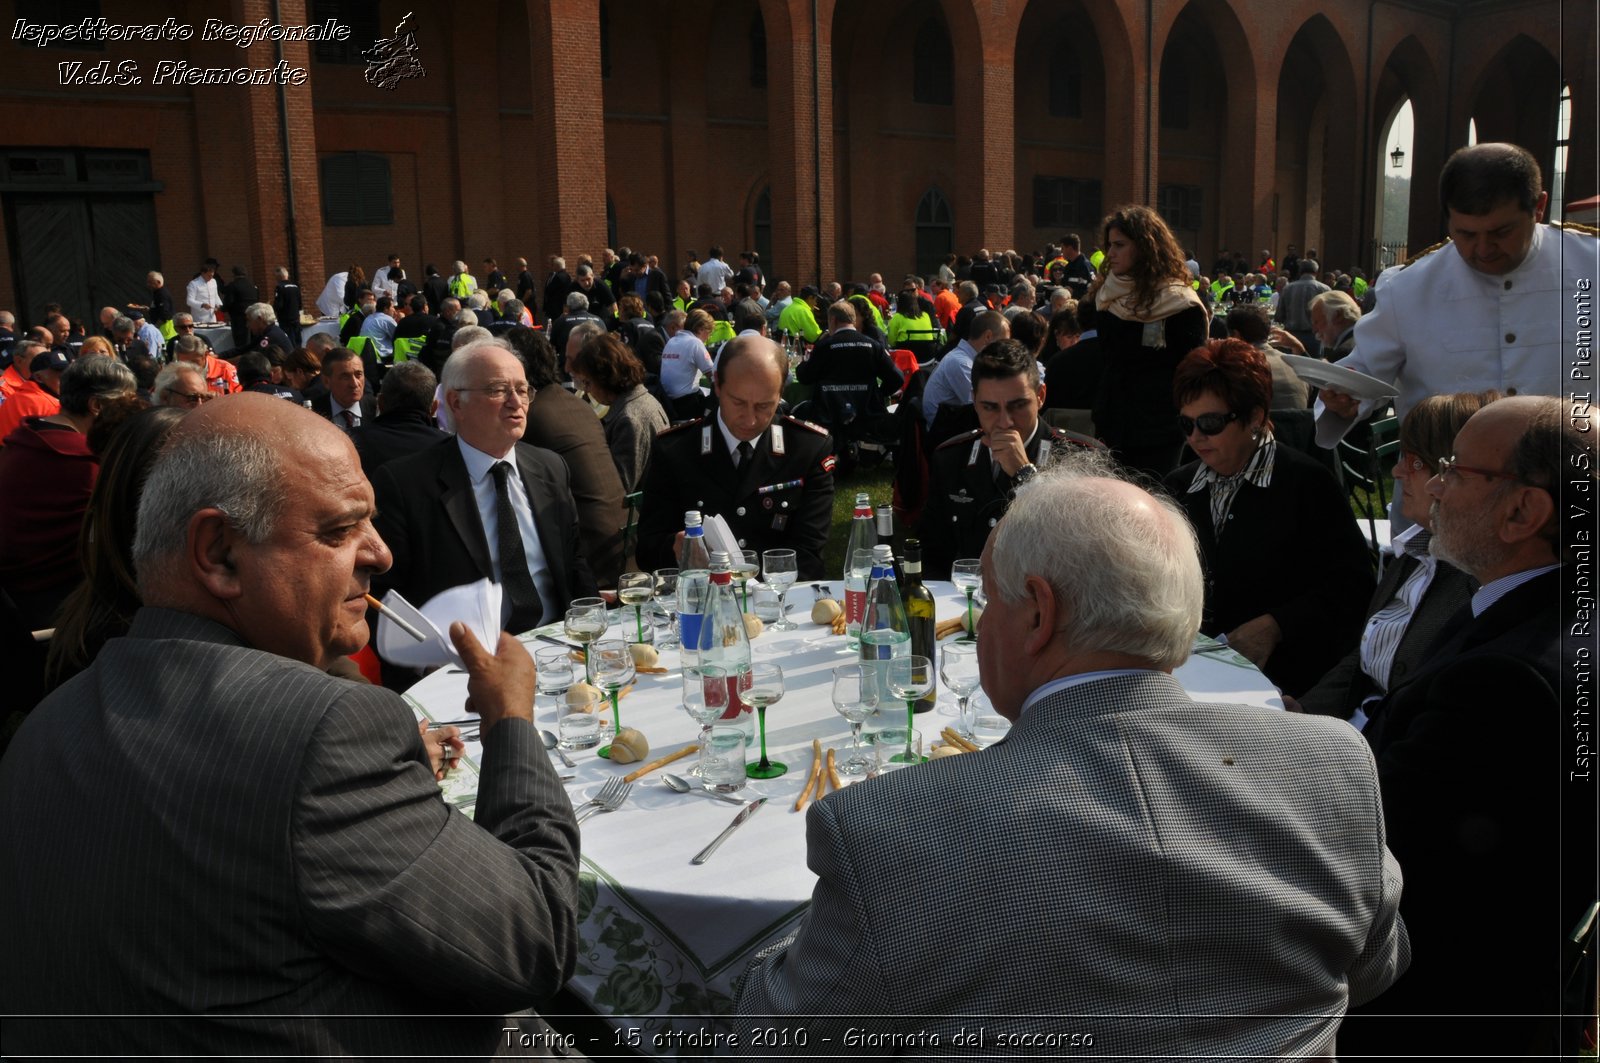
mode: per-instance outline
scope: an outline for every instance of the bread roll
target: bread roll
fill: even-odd
[[[647,739],[641,732],[633,728],[624,728],[611,739],[609,756],[613,763],[630,763],[642,761],[648,756],[650,747]]]

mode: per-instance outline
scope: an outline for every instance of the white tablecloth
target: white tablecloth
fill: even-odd
[[[302,343],[309,341],[312,336],[320,334],[326,334],[337,340],[340,330],[338,318],[322,318],[312,325],[301,327],[301,335]]]
[[[798,632],[764,633],[751,643],[755,661],[782,665],[787,695],[767,712],[767,739],[771,758],[787,763],[789,772],[776,780],[751,780],[743,795],[772,798],[702,866],[690,866],[689,859],[731,821],[738,808],[703,796],[672,793],[655,772],[636,783],[629,799],[616,813],[594,815],[583,824],[581,954],[571,988],[598,1011],[641,1029],[646,1050],[653,1031],[704,1029],[707,1016],[729,1011],[731,983],[758,949],[788,933],[807,905],[816,879],[805,865],[804,817],[792,811],[811,762],[811,739],[820,737],[825,749],[848,741],[849,726],[833,709],[830,698],[831,668],[855,659],[844,638],[808,621],[814,589],[800,584],[789,595],[790,615],[801,624]],[[681,670],[676,649],[662,654],[668,675],[643,675],[620,706],[624,726],[638,728],[650,739],[652,760],[696,741],[699,726],[680,709]],[[1283,707],[1274,688],[1253,666],[1229,649],[1216,649],[1191,659],[1176,675],[1196,699]],[[435,720],[461,720],[467,678],[457,670],[439,670],[420,682],[406,696],[420,716]],[[579,766],[568,791],[575,805],[593,796],[606,779],[632,770],[583,751],[571,754]],[[469,812],[476,785],[477,743],[468,743],[467,763],[444,783],[447,799]],[[943,726],[955,725],[953,695],[941,691],[939,708],[916,717],[928,745]],[[933,583],[940,618],[957,616],[965,600],[949,583]],[[607,637],[624,637],[617,610]],[[554,731],[557,721],[540,711],[538,725]],[[683,775],[694,755],[666,769]],[[523,635],[531,651],[548,645]],[[903,727],[904,707],[888,710]],[[560,637],[554,626],[539,631]],[[883,725],[869,719],[866,731]]]
[[[195,334],[204,338],[209,342],[213,351],[220,356],[233,351],[235,347],[233,333],[230,325],[225,324],[196,325]]]

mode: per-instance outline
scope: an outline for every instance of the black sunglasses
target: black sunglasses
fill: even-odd
[[[1178,418],[1178,424],[1184,436],[1189,436],[1197,428],[1204,436],[1214,436],[1222,432],[1228,424],[1241,419],[1237,413],[1212,413],[1201,414],[1197,419],[1181,415]]]

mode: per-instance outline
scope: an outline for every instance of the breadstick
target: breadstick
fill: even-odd
[[[829,784],[836,791],[842,788],[842,782],[836,767],[835,750],[831,748],[827,750],[825,768]]]
[[[950,635],[962,632],[964,628],[964,622],[961,616],[937,622],[934,631],[937,641]]]
[[[635,770],[624,777],[624,782],[633,782],[651,772],[674,762],[698,750],[698,744],[691,744],[674,753],[651,762]]]
[[[819,739],[813,739],[813,760],[807,781],[795,803],[793,810],[797,812],[802,810],[809,796],[816,789],[820,797],[821,771],[823,760]]]
[[[977,752],[980,747],[963,737],[951,728],[945,727],[940,734],[947,744],[956,746],[966,752]]]

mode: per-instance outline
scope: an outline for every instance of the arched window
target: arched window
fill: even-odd
[[[953,221],[948,201],[936,186],[930,188],[919,202],[915,217],[916,247],[916,260],[918,272],[928,276],[935,273],[945,257],[953,249]]]
[[[1161,127],[1176,129],[1188,129],[1190,124],[1190,97],[1193,87],[1188,57],[1182,54],[1181,46],[1169,47],[1162,64],[1159,107]]]
[[[763,188],[756,200],[753,211],[753,248],[760,257],[760,266],[764,277],[771,277],[772,223],[771,190],[769,186]]]
[[[942,19],[933,14],[924,19],[916,33],[913,54],[913,102],[940,105],[953,105],[954,55],[948,31]]]
[[[1563,84],[1558,103],[1555,149],[1548,209],[1548,220],[1554,222],[1564,220],[1564,201],[1570,139],[1572,96],[1570,84]]]
[[[599,44],[601,75],[603,79],[611,77],[611,46],[609,27],[608,7],[606,3],[602,2],[599,7]]]
[[[1062,34],[1050,56],[1048,70],[1048,113],[1054,117],[1079,118],[1082,113],[1082,84],[1081,65],[1075,48],[1069,36]]]
[[[606,240],[609,247],[618,247],[618,230],[616,208],[613,200],[608,194],[605,201],[606,209]]]
[[[752,88],[765,88],[768,82],[767,59],[767,48],[764,21],[758,8],[754,13],[749,28],[749,83]]]

